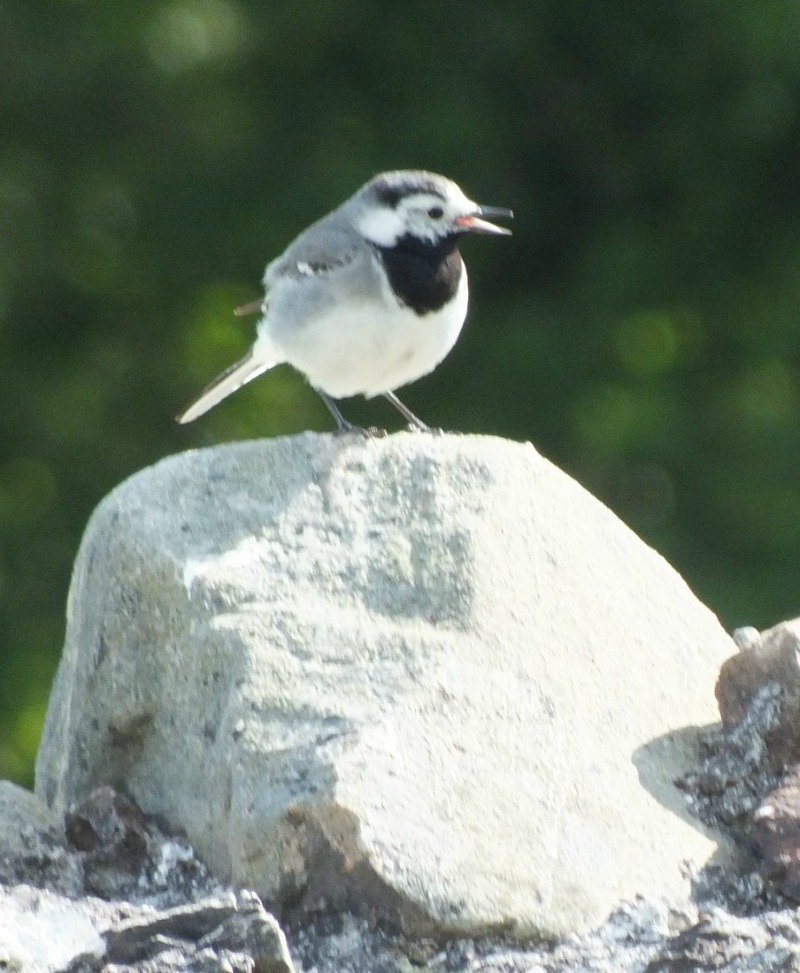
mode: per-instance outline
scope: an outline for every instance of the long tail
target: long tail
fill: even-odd
[[[194,420],[208,411],[225,398],[247,383],[259,376],[274,366],[277,362],[254,356],[252,351],[242,359],[232,365],[215,378],[192,404],[176,418],[178,423],[185,424]]]

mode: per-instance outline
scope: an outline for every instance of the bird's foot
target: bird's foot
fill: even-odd
[[[384,438],[387,434],[387,430],[376,427],[365,428],[349,422],[350,421],[344,420],[338,424],[334,434],[337,437],[352,435],[357,435],[367,439]]]

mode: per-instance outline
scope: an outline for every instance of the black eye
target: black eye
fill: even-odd
[[[442,207],[438,206],[434,206],[428,210],[428,216],[436,219],[440,218],[444,215],[444,211]]]

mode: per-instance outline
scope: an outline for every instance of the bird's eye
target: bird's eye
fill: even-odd
[[[444,214],[443,208],[439,206],[434,206],[428,210],[428,216],[435,219],[441,218]]]

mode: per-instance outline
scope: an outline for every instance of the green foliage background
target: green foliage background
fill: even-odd
[[[243,391],[193,427],[178,428],[171,418],[214,374],[246,349],[253,322],[233,318],[231,307],[258,295],[262,267],[301,229],[381,169],[422,166],[449,174],[479,201],[515,208],[514,238],[466,243],[473,295],[467,330],[449,360],[403,396],[431,425],[529,439],[604,500],[672,562],[727,625],[767,625],[800,612],[796,565],[800,554],[800,386],[800,4],[793,0],[527,0],[523,2],[180,0],[124,4],[103,0],[0,0],[0,774],[28,784],[48,691],[60,651],[70,566],[86,519],[103,494],[132,472],[174,451],[241,437],[271,436],[331,426],[325,410],[297,375],[283,368]],[[349,402],[346,412],[358,422],[397,424],[383,403]]]

